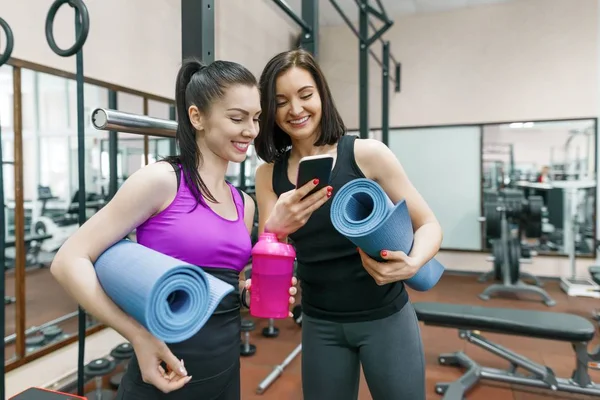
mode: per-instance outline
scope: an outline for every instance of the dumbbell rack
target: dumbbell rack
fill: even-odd
[[[501,268],[502,272],[502,283],[496,283],[487,287],[479,296],[483,300],[489,300],[494,294],[501,293],[520,293],[533,294],[541,297],[547,306],[554,306],[556,303],[545,290],[538,286],[526,284],[522,281],[523,273],[519,271],[519,275],[515,283],[511,282],[510,270],[509,243],[510,237],[507,214],[507,209],[505,205],[498,205],[497,210],[501,215],[501,233],[500,242],[503,256],[503,260]],[[521,260],[519,254],[519,262],[531,262],[528,260]],[[493,262],[493,256],[487,259]]]

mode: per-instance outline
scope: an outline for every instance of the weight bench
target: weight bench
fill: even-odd
[[[547,389],[554,391],[600,396],[600,387],[592,382],[588,372],[588,362],[600,360],[598,348],[593,354],[587,353],[587,346],[594,336],[595,332],[594,325],[585,318],[571,314],[561,313],[485,307],[456,304],[422,302],[414,304],[418,319],[427,325],[459,329],[459,337],[510,362],[510,368],[504,370],[480,366],[462,351],[441,354],[438,359],[440,364],[466,368],[464,375],[455,382],[436,383],[436,393],[444,395],[443,400],[461,400],[465,398],[465,394],[482,379]],[[484,331],[502,334],[522,336],[550,340],[570,342],[575,352],[575,367],[570,379],[556,377],[553,371],[547,366],[538,364],[506,348],[485,339],[478,331]],[[530,374],[517,373],[518,366]]]

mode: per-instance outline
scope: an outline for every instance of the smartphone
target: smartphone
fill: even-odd
[[[316,192],[329,185],[332,170],[334,162],[334,156],[326,154],[324,155],[307,156],[300,159],[296,184],[296,188],[300,188],[313,179],[319,179],[319,183],[307,196]]]

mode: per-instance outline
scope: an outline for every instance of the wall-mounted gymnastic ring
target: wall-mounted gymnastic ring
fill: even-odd
[[[82,0],[56,0],[51,6],[46,19],[45,30],[47,40],[50,47],[58,56],[67,57],[74,55],[82,48],[86,41],[89,31],[90,23],[88,10]],[[54,19],[58,11],[63,4],[68,4],[75,9],[76,25],[79,21],[81,28],[78,33],[74,45],[65,50],[60,48],[56,43],[53,32]]]
[[[0,26],[5,33],[6,37],[6,44],[4,53],[0,54],[0,66],[4,65],[10,58],[14,47],[14,36],[12,31],[10,27],[6,21],[0,18]]]

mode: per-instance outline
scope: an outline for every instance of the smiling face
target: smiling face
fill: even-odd
[[[261,111],[259,91],[256,86],[237,85],[229,88],[225,91],[224,96],[213,104],[207,115],[202,115],[194,105],[189,110],[190,120],[199,132],[199,138],[205,147],[217,156],[227,161],[240,163],[246,159],[247,150],[249,145],[257,135],[259,130],[258,118]]]
[[[262,107],[261,120],[261,131],[254,143],[258,157],[268,163],[276,161],[290,146],[302,145],[303,147],[333,145],[345,134],[346,128],[334,103],[331,92],[323,73],[312,54],[304,49],[296,49],[279,53],[267,62],[259,80]]]
[[[277,78],[276,83],[276,100],[277,108],[275,121],[280,128],[285,132],[294,140],[302,140],[318,135],[321,122],[322,110],[322,103],[316,83],[310,73],[303,68],[293,67]]]

